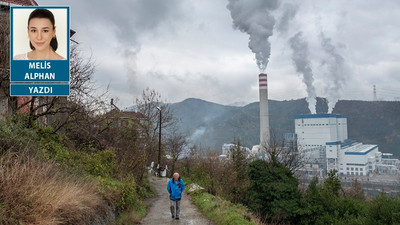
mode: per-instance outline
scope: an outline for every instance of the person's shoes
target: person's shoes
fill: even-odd
[[[177,220],[179,220],[179,217],[174,218]]]
[[[172,215],[172,219],[176,218],[174,217],[176,216]]]

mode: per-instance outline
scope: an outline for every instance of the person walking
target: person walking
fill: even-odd
[[[184,191],[185,187],[183,180],[180,178],[179,173],[173,173],[173,178],[169,180],[168,184],[167,189],[170,195],[170,207],[172,218],[173,219],[179,220],[180,214],[180,204],[182,192]]]

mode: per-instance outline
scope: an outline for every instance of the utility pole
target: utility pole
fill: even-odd
[[[376,85],[373,85],[373,98],[374,96],[373,100],[376,101],[377,101],[376,87]]]
[[[160,113],[159,116],[159,138],[158,153],[158,165],[160,169],[161,165],[161,163],[160,165],[161,161],[161,129],[162,115],[162,111],[160,107],[157,107],[157,111],[158,109]]]

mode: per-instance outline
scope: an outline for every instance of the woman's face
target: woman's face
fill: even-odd
[[[50,20],[46,18],[33,18],[29,21],[28,28],[28,33],[30,41],[36,50],[43,50],[50,47],[50,43],[53,37],[55,37],[55,29],[53,29],[53,26]]]

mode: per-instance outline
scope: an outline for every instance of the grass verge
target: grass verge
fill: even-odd
[[[193,203],[198,207],[205,216],[214,222],[218,225],[256,225],[256,223],[252,221],[253,216],[249,212],[247,208],[242,205],[238,204],[234,204],[230,202],[220,198],[204,192],[197,190],[190,193],[189,191],[191,180],[183,178],[183,180],[187,182],[187,187],[186,191],[192,198]]]

